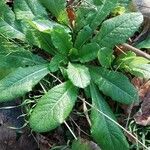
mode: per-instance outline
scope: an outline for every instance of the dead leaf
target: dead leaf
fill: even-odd
[[[144,81],[144,79],[138,78],[133,78],[132,81],[133,85],[137,88],[141,102],[145,97],[148,92],[149,92],[150,88],[150,81]]]
[[[134,118],[137,124],[141,125],[146,126],[150,125],[150,87],[149,90],[148,90],[145,98],[143,99],[143,103],[141,104],[141,108],[134,116]]]
[[[75,21],[76,17],[75,12],[73,8],[74,7],[68,6],[66,10],[67,12],[69,21],[72,28],[75,26]]]

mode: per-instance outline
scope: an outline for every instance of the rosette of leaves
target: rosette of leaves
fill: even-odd
[[[39,83],[49,73],[54,74],[58,72],[64,77],[63,82],[53,87],[40,98],[33,110],[29,119],[30,127],[37,132],[46,132],[56,128],[65,121],[71,112],[78,98],[78,92],[79,88],[83,93],[85,88],[90,88],[90,95],[94,108],[92,108],[90,117],[92,122],[91,129],[91,134],[94,139],[100,146],[103,150],[114,150],[119,149],[124,150],[128,150],[128,144],[124,135],[120,128],[115,124],[98,112],[97,109],[103,112],[111,118],[116,120],[114,115],[109,106],[102,95],[108,96],[115,101],[126,104],[131,104],[138,100],[138,93],[127,77],[123,73],[112,70],[114,69],[113,63],[115,56],[113,56],[113,49],[115,45],[123,43],[138,30],[143,20],[141,13],[128,13],[114,17],[115,18],[106,19],[117,4],[117,0],[102,0],[104,1],[89,0],[76,6],[74,11],[67,5],[66,0],[33,0],[14,0],[13,11],[6,5],[4,0],[0,2],[1,13],[0,16],[0,74],[3,74],[0,81],[0,102],[4,102],[14,100],[15,98],[24,96],[27,92],[32,91],[33,87]],[[35,48],[39,48],[43,55],[32,53]],[[67,6],[71,10],[67,11]],[[50,57],[45,57],[45,55]]]

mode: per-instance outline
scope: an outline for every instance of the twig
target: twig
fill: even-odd
[[[134,52],[138,55],[146,58],[150,60],[150,55],[144,52],[139,49],[132,46],[126,43],[122,44],[122,46],[123,46],[128,50],[130,50]]]
[[[72,130],[69,126],[65,120],[64,123],[66,125],[70,132],[73,136],[75,139],[76,141],[78,139]]]
[[[91,128],[91,122],[88,114],[88,110],[85,102],[85,99],[83,99],[82,103],[83,101],[83,107],[84,113],[86,117],[87,121]]]

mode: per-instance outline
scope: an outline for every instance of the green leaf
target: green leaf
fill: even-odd
[[[108,0],[106,0],[102,2],[100,1],[98,2],[102,4],[98,7],[97,8],[97,12],[95,16],[94,16],[92,21],[90,25],[90,26],[92,29],[96,29],[102,22],[109,14],[114,8],[116,6],[117,2],[117,0],[110,0],[112,1]]]
[[[101,48],[98,53],[98,59],[100,63],[103,67],[108,68],[110,67],[113,59],[113,49],[108,48],[104,47],[105,48]]]
[[[81,63],[89,62],[90,61],[94,60],[97,56],[98,52],[100,48],[98,44],[93,42],[94,43],[89,43],[85,45],[83,45],[83,46],[79,51],[79,59]]]
[[[89,25],[85,26],[84,27],[84,28],[80,30],[76,38],[75,42],[74,46],[75,44],[75,48],[80,49],[80,48],[90,37],[91,36],[92,36],[93,31],[89,26]]]
[[[100,32],[98,33],[94,39],[94,41],[97,41],[100,46],[103,47],[109,47],[111,48],[118,44],[122,44],[122,43],[126,42],[127,39],[134,34],[135,31],[137,31],[143,21],[143,15],[142,17],[141,13],[128,13],[126,14],[125,14],[115,17],[111,19],[106,20],[102,25]]]
[[[150,78],[150,64],[147,63],[150,63],[150,61],[147,59],[142,57],[136,56],[136,54],[132,52],[127,52],[126,55],[122,55],[117,59],[116,63],[117,67],[118,65],[120,69],[125,69],[125,71],[127,71],[136,76],[141,77],[148,79]]]
[[[78,149],[83,150],[102,150],[97,146],[98,145],[94,143],[94,142],[82,139],[78,138],[80,139],[76,140],[73,141],[71,150],[80,150]]]
[[[67,16],[66,9],[66,4],[67,6],[66,0],[56,0],[58,1],[54,0],[38,0],[54,15],[58,20],[59,20],[63,21],[66,20]]]
[[[104,0],[93,0],[93,3],[98,6],[103,4],[104,2]]]
[[[0,18],[0,35],[2,35],[6,37],[11,39],[16,38],[20,40],[23,40],[24,42],[25,38],[25,37],[21,28],[20,22],[16,21],[15,19],[15,15],[11,9],[3,2],[0,2],[0,11],[1,9]]]
[[[107,118],[96,110],[97,109],[101,111],[109,117],[115,121],[116,121],[116,119],[108,104],[105,101],[102,96],[94,85],[91,85],[90,88],[92,99],[92,106],[94,106],[91,111],[91,121],[92,125],[91,128],[91,132],[92,136],[95,140],[100,146],[103,150],[128,150],[129,148],[128,141],[127,143],[126,139],[121,130],[116,124]]]
[[[70,113],[71,112],[77,98],[77,90],[70,82],[66,82],[56,86],[50,90],[41,98],[39,100],[31,115],[29,122],[32,129],[37,132],[46,132],[51,130],[57,127],[62,123],[63,123]]]
[[[70,50],[73,46],[73,44],[71,40],[72,40],[71,35],[65,31],[65,29],[61,27],[55,27],[51,33],[51,38],[53,43],[55,47],[61,54],[68,55],[68,54]]]
[[[130,82],[127,77],[122,74],[118,72],[112,71],[110,71],[106,69],[98,67],[91,67],[90,70],[91,77],[93,81],[97,84],[100,90],[106,95],[111,97],[112,99],[121,103],[127,104],[131,104],[139,99],[137,90],[135,88]]]
[[[48,20],[42,19],[44,20],[39,19],[38,20],[30,21],[26,22],[26,38],[29,44],[37,46],[42,49],[43,49],[49,53],[51,54],[55,54],[55,49],[52,43],[51,38],[51,34],[50,36],[52,29],[53,31],[53,28],[59,24],[56,23]]]
[[[40,57],[32,53],[28,50],[27,50],[22,47],[20,47],[20,46],[13,43],[7,40],[2,37],[0,37],[0,51],[1,49],[0,54],[0,68],[10,69],[13,68],[23,67],[33,65],[45,63],[46,61]]]
[[[67,71],[68,77],[72,82],[75,86],[82,88],[83,88],[87,87],[90,83],[90,74],[88,68],[84,66],[79,64],[75,64],[69,63]]]
[[[51,72],[55,72],[59,70],[59,67],[60,63],[66,63],[67,62],[67,58],[59,54],[56,54],[51,60],[49,66],[50,73]]]
[[[22,0],[20,3],[20,0],[15,0],[14,3],[14,8],[15,14],[17,19],[33,19],[35,17],[41,17],[48,18],[48,17],[47,13],[45,9],[40,3],[38,0],[30,1],[32,0]]]
[[[14,71],[15,72],[10,73],[10,74],[0,81],[0,92],[1,90],[0,97],[0,102],[4,102],[12,100],[15,98],[22,96],[26,93],[32,90],[32,87],[36,85],[44,76],[48,74],[48,72],[47,65],[36,65],[36,66],[24,68],[19,68]]]
[[[86,2],[82,1],[83,4],[80,6],[78,8],[76,12],[76,28],[74,28],[78,31],[79,31],[86,26],[90,25],[90,24],[93,19],[93,17],[95,17],[97,11],[95,7],[93,8],[94,7],[89,7],[89,5],[90,3],[87,4]]]

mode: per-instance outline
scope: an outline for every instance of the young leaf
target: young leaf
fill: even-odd
[[[36,85],[44,76],[48,74],[48,72],[47,65],[38,65],[36,66],[24,68],[19,68],[14,71],[15,72],[10,73],[10,74],[0,81],[0,92],[1,90],[0,97],[0,102],[4,102],[12,100],[15,98],[22,96],[26,93],[32,90],[32,87]]]
[[[82,88],[83,88],[87,87],[90,83],[90,74],[88,68],[84,66],[79,64],[75,64],[69,63],[67,71],[68,77],[72,82],[75,86]]]
[[[73,44],[71,40],[72,40],[71,35],[65,31],[65,29],[61,27],[55,27],[51,33],[51,38],[54,45],[58,50],[61,54],[68,55],[69,51],[73,46]]]
[[[25,33],[26,31],[26,38],[29,44],[37,46],[42,49],[43,49],[49,53],[54,55],[55,53],[55,49],[52,43],[51,38],[51,34],[50,36],[52,29],[53,31],[53,28],[59,24],[56,23],[48,20],[42,19],[44,20],[39,19],[38,20],[30,21],[26,22],[26,26],[27,26]]]
[[[100,48],[98,44],[93,42],[94,43],[89,43],[85,45],[83,45],[83,46],[79,51],[79,59],[81,63],[89,62],[90,61],[94,60],[97,56],[98,52]]]
[[[147,63],[150,63],[150,61],[147,59],[142,57],[136,56],[136,54],[132,52],[127,52],[126,55],[121,55],[116,62],[116,63],[119,67],[120,69],[124,69],[134,75],[139,77],[143,77],[147,79],[150,79],[150,64]]]
[[[93,31],[89,26],[89,25],[85,26],[84,27],[84,28],[80,30],[76,38],[74,46],[76,47],[74,48],[80,49],[80,46],[81,48],[83,44],[88,40],[90,36],[92,36]]]
[[[94,84],[93,83],[90,87],[91,94],[92,98],[92,105],[96,108],[92,108],[91,113],[91,123],[92,121],[91,132],[92,136],[102,149],[107,150],[128,150],[129,148],[128,141],[127,143],[126,139],[121,130],[117,125],[103,115],[99,113],[96,109],[97,109],[101,111],[107,115],[109,117],[115,121],[116,121],[115,117],[112,112],[110,108],[101,95],[98,91]]]
[[[78,31],[82,30],[82,28],[86,27],[84,26],[89,26],[91,22],[95,16],[97,11],[95,7],[93,8],[94,7],[89,7],[89,5],[87,5],[91,2],[88,2],[88,4],[85,2],[83,1],[81,2],[85,4],[83,4],[80,6],[78,8],[76,12],[76,28],[74,28]]]
[[[41,17],[48,18],[48,17],[47,13],[45,9],[40,3],[38,0],[30,1],[32,0],[22,0],[20,3],[20,0],[15,0],[14,3],[14,8],[15,14],[17,19],[33,19],[35,17]]]
[[[101,5],[97,7],[97,12],[95,16],[94,16],[92,21],[90,25],[90,26],[92,29],[96,29],[107,16],[108,14],[109,16],[109,13],[113,10],[117,3],[117,0],[110,0],[112,1],[108,0],[104,0],[106,1],[101,2],[103,1],[98,2],[102,4]],[[95,2],[97,3],[96,0]]]
[[[66,82],[56,86],[47,92],[38,102],[31,115],[29,122],[32,129],[37,132],[46,132],[51,130],[57,127],[62,123],[63,123],[70,113],[74,105],[77,98],[77,90],[70,82]]]
[[[25,37],[21,29],[21,26],[19,22],[15,21],[15,15],[11,9],[3,2],[1,0],[0,5],[0,11],[1,9],[0,18],[0,31],[1,35],[2,35],[8,38],[16,38],[24,41],[25,39]]]
[[[113,49],[108,48],[104,47],[105,48],[101,48],[98,53],[98,59],[100,63],[103,67],[108,68],[110,67],[113,59]]]
[[[129,37],[133,35],[135,31],[137,31],[143,21],[143,17],[141,13],[128,13],[107,20],[103,23],[100,31],[96,36],[94,40],[95,41],[97,41],[100,46],[103,47],[110,47],[110,48],[115,46],[115,45],[124,43]]]
[[[49,68],[50,72],[54,72],[58,71],[60,63],[61,63],[65,62],[63,63],[67,62],[67,58],[59,54],[56,54],[51,60],[49,66]]]
[[[112,71],[110,71],[106,69],[98,67],[91,67],[90,70],[91,77],[92,79],[98,86],[101,91],[108,96],[110,96],[112,99],[117,101],[121,103],[127,104],[131,104],[139,99],[137,90],[135,88],[130,82],[127,77],[122,74],[118,72]]]

